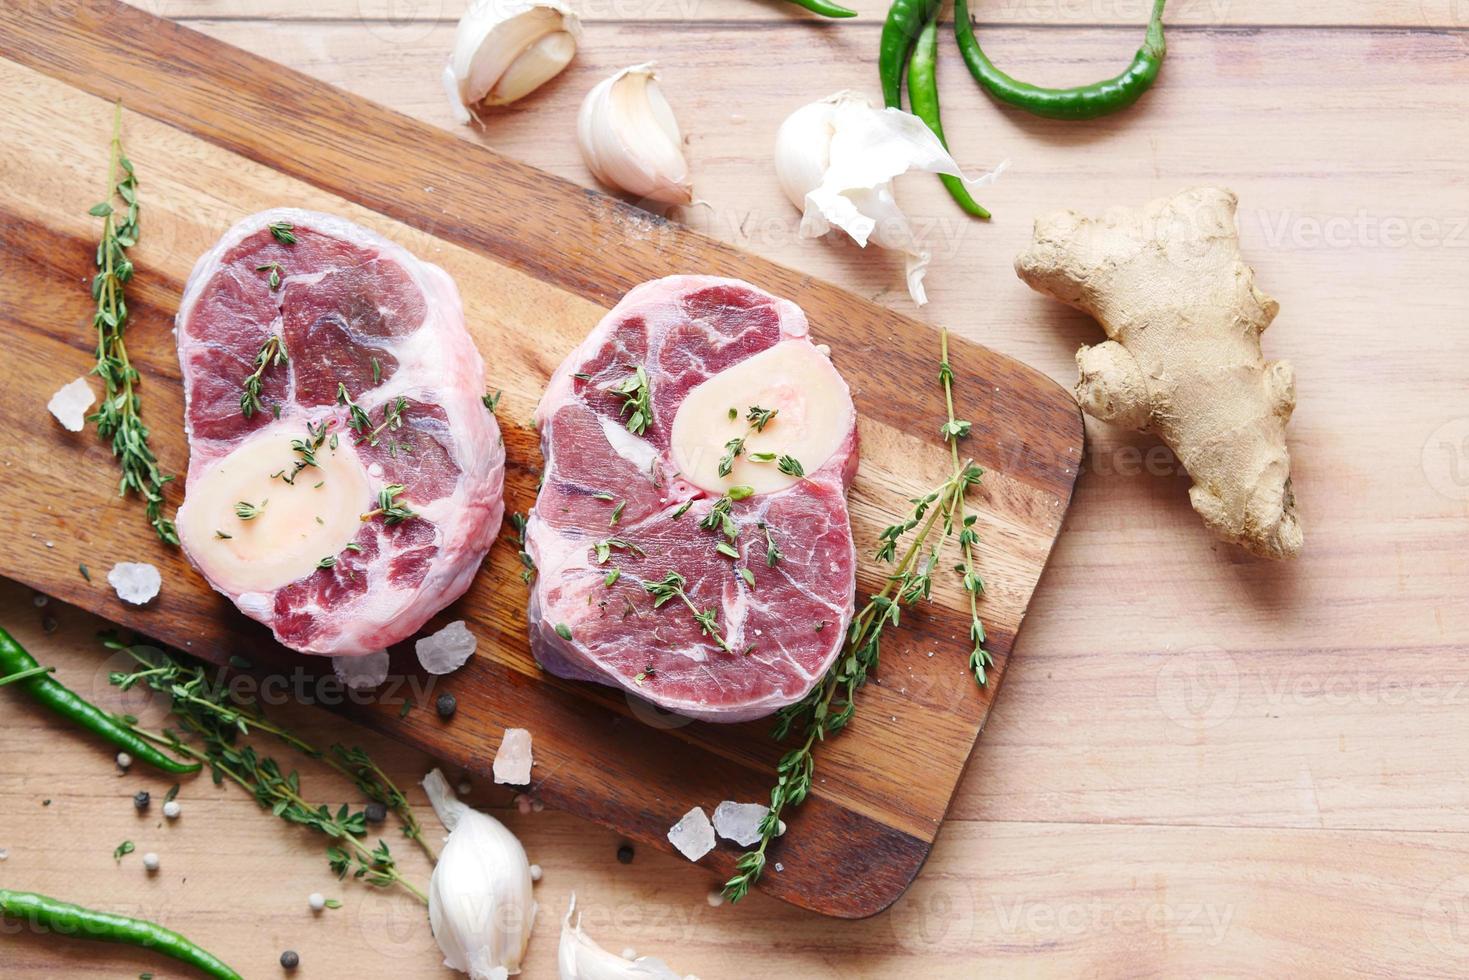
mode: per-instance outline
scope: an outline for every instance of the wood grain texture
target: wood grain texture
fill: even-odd
[[[481,150],[194,33],[120,6],[65,21],[16,18],[0,41],[0,81],[30,137],[7,148],[6,172],[36,176],[3,206],[16,235],[5,257],[14,270],[1,304],[21,348],[0,385],[17,421],[0,439],[12,483],[51,500],[29,529],[57,546],[22,537],[0,549],[6,573],[220,663],[237,652],[284,667],[288,660],[260,652],[268,634],[242,618],[128,516],[131,503],[107,498],[111,463],[87,435],[64,434],[48,417],[22,411],[85,369],[85,336],[66,327],[85,320],[88,297],[68,285],[88,276],[90,222],[73,198],[88,191],[115,94],[124,99],[129,152],[152,193],[132,305],[136,324],[129,345],[148,381],[148,416],[161,460],[176,473],[185,457],[168,323],[193,257],[238,216],[282,202],[357,219],[445,268],[460,285],[471,330],[487,359],[491,384],[503,388],[512,511],[529,506],[539,458],[529,416],[547,376],[607,307],[636,282],[683,270],[737,276],[799,301],[851,382],[863,426],[864,463],[851,497],[859,552],[872,553],[880,530],[949,465],[930,434],[943,414],[935,383],[936,336],[926,327],[804,277]],[[963,411],[976,419],[964,451],[991,472],[976,502],[985,549],[981,571],[994,585],[983,605],[998,670],[984,692],[965,679],[967,620],[955,581],[884,652],[886,684],[874,685],[860,721],[822,752],[820,783],[775,855],[789,870],[767,878],[772,893],[833,915],[870,916],[900,895],[926,857],[1002,674],[1003,664],[1064,515],[1081,452],[1080,415],[1060,386],[1016,362],[964,343],[950,357],[970,385]],[[461,703],[453,725],[442,724],[426,708],[401,718],[395,690],[346,711],[455,763],[484,773],[504,727],[526,727],[536,734],[536,792],[552,804],[665,848],[667,829],[690,807],[765,798],[781,747],[764,736],[768,723],[683,726],[604,689],[544,678],[528,653],[514,547],[501,546],[471,592],[436,621],[465,618],[481,640],[481,655],[445,682]],[[126,610],[109,596],[100,574],[114,559],[142,555],[163,564],[168,587],[154,607]],[[395,653],[395,678],[417,676],[410,643]],[[729,845],[704,863],[726,877],[740,849]],[[85,460],[58,486],[53,460]],[[869,568],[858,590],[878,591],[882,571]],[[90,554],[99,576],[87,584],[76,570]]]
[[[1459,976],[1469,949],[1469,881],[1465,881],[1469,773],[1469,451],[1462,426],[1469,415],[1466,251],[1469,40],[1449,1],[1231,0],[1229,30],[1170,28],[1168,62],[1157,88],[1130,113],[1073,128],[998,109],[970,84],[950,46],[941,47],[940,75],[949,140],[967,167],[1013,161],[1004,180],[986,193],[996,221],[969,232],[940,188],[921,178],[900,181],[904,207],[943,237],[923,315],[1072,382],[1075,346],[1101,337],[1095,323],[1032,294],[1009,270],[1036,214],[1068,205],[1094,211],[1212,180],[1239,191],[1245,254],[1284,311],[1265,339],[1268,354],[1294,360],[1302,389],[1290,441],[1310,539],[1296,566],[1265,566],[1216,545],[1200,528],[1172,462],[1147,439],[1093,424],[1078,493],[995,705],[932,856],[915,885],[888,913],[854,924],[819,918],[757,894],[736,908],[704,906],[705,884],[678,859],[642,850],[629,868],[611,861],[617,837],[569,816],[506,817],[548,873],[540,894],[553,917],[573,886],[599,940],[657,954],[699,976],[972,977],[977,965],[1005,976]],[[96,747],[0,697],[0,846],[12,848],[0,882],[59,888],[124,908],[146,901],[184,931],[214,940],[250,975],[272,976],[277,948],[299,947],[313,975],[445,977],[430,946],[384,896],[344,890],[351,917],[314,921],[301,909],[304,893],[330,885],[317,842],[270,821],[237,797],[188,805],[186,821],[157,846],[182,877],[147,885],[137,867],[116,869],[109,850],[136,825],[126,797],[164,780],[117,780]],[[535,98],[459,135],[590,187],[568,131],[581,94],[612,69],[656,55],[664,67],[707,209],[688,219],[705,232],[908,311],[893,262],[846,246],[800,240],[770,171],[767,144],[786,112],[841,86],[874,90],[877,3],[858,2],[866,23],[831,28],[772,0],[701,6],[677,27],[617,21],[614,4],[596,9],[576,63]],[[414,3],[341,0],[339,7],[251,0],[186,0],[192,26],[436,125],[449,125],[437,79],[461,0],[442,0],[433,23],[387,19]],[[1127,2],[972,3],[988,23],[1026,12],[985,35],[997,58],[1062,82],[1110,72],[1135,46],[1135,28],[1092,26],[1143,17]],[[31,940],[4,962],[7,977],[128,976],[160,965],[111,950]],[[70,640],[44,637],[27,592],[0,598],[0,621],[27,625],[23,640],[53,655],[67,681],[84,683],[98,667],[90,617],[58,612]],[[527,977],[553,976],[554,921],[538,926]],[[418,754],[359,731],[405,777],[424,764]],[[330,716],[305,709],[290,716],[325,739],[333,738]],[[1181,24],[1195,5],[1169,0],[1169,24]],[[228,841],[239,863],[221,866],[218,841]],[[380,933],[402,937],[401,949],[376,945]],[[41,0],[46,10],[66,12],[73,0]],[[39,409],[4,405],[6,419]],[[53,795],[66,821],[36,798]]]

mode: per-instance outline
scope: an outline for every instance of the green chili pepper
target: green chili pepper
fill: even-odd
[[[1045,88],[1018,81],[996,67],[984,53],[974,35],[966,0],[955,0],[955,34],[961,54],[971,74],[996,99],[1043,117],[1072,120],[1092,119],[1124,109],[1136,102],[1157,78],[1166,52],[1162,19],[1165,0],[1155,0],[1144,43],[1127,69],[1115,77],[1089,85],[1065,89]]]
[[[132,731],[126,723],[91,704],[55,680],[38,671],[40,665],[4,629],[0,627],[0,678],[10,678],[34,700],[62,717],[107,740],[139,760],[172,774],[192,773],[199,770],[200,764],[182,762],[168,755]]]
[[[894,0],[889,9],[881,34],[879,54],[879,73],[885,106],[891,108],[901,108],[901,90],[903,70],[923,26],[936,15],[941,0]]]
[[[908,92],[913,113],[923,121],[947,149],[947,143],[941,123],[936,74],[937,50],[937,17],[929,20],[923,29],[913,50],[908,69]],[[940,180],[953,198],[967,214],[984,219],[991,218],[990,212],[974,200],[961,178],[948,174],[939,174]]]
[[[823,0],[788,0],[793,3],[819,15],[831,18],[848,18],[857,16],[857,11]]]
[[[179,934],[150,922],[87,909],[41,895],[0,889],[0,913],[25,921],[32,927],[64,935],[129,945],[153,950],[198,969],[208,976],[224,980],[241,980],[240,975],[220,960]]]

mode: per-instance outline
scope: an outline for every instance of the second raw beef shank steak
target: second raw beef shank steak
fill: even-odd
[[[823,349],[812,343],[801,308],[741,281],[680,275],[643,284],[629,292],[555,373],[537,411],[545,462],[543,485],[527,527],[526,547],[537,568],[529,615],[532,648],[541,665],[556,675],[617,686],[679,715],[734,723],[766,715],[803,697],[824,674],[842,647],[853,606],[856,560],[845,495],[858,463],[856,418],[848,388]]]
[[[484,404],[484,365],[467,332],[458,291],[447,273],[372,232],[337,217],[283,208],[244,218],[196,262],[176,319],[190,449],[186,495],[176,521],[184,550],[212,585],[291,648],[316,654],[357,655],[381,649],[409,636],[468,587],[501,524],[504,453],[497,423]]]

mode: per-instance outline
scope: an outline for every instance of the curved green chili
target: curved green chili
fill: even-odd
[[[4,630],[0,627],[0,678],[12,678],[17,688],[26,692],[33,700],[90,732],[100,736],[139,760],[172,774],[192,773],[200,769],[199,763],[185,763],[168,755],[133,732],[127,724],[91,704],[41,671],[35,659]]]
[[[941,0],[894,0],[889,9],[881,34],[879,54],[879,73],[885,106],[891,108],[901,108],[901,90],[903,70],[923,26],[936,15]]]
[[[937,137],[940,143],[948,147],[941,123],[936,74],[937,48],[937,17],[929,20],[917,40],[908,68],[908,91],[913,114],[920,118]],[[960,178],[949,174],[939,174],[940,180],[953,198],[967,214],[989,220],[991,213],[975,201]]]
[[[856,11],[825,0],[788,0],[791,2],[812,12],[828,18],[848,18],[858,16]]]
[[[1092,119],[1124,109],[1136,102],[1152,85],[1158,76],[1166,51],[1162,18],[1165,0],[1155,0],[1144,43],[1127,69],[1115,77],[1085,86],[1063,89],[1044,88],[1019,81],[997,68],[983,52],[975,36],[966,0],[955,0],[955,34],[961,54],[970,72],[983,88],[998,100],[1046,118],[1074,120]]]
[[[0,889],[0,913],[22,920],[32,927],[62,935],[130,945],[152,950],[196,968],[208,976],[223,980],[242,980],[241,976],[216,957],[179,934],[153,923],[115,914],[95,911],[41,895]]]

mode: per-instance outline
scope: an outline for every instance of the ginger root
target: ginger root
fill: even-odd
[[[1295,405],[1293,372],[1287,361],[1264,361],[1259,338],[1278,312],[1278,304],[1255,286],[1252,271],[1241,258],[1235,220],[1237,199],[1230,190],[1204,186],[1136,208],[1115,208],[1098,220],[1067,211],[1038,219],[1031,246],[1015,260],[1017,275],[1036,290],[1092,315],[1103,326],[1109,341],[1077,351],[1080,378],[1074,392],[1084,411],[1097,419],[1157,434],[1179,459],[1193,481],[1189,496],[1193,507],[1216,534],[1266,558],[1296,557],[1304,541],[1292,491],[1285,428]]]

